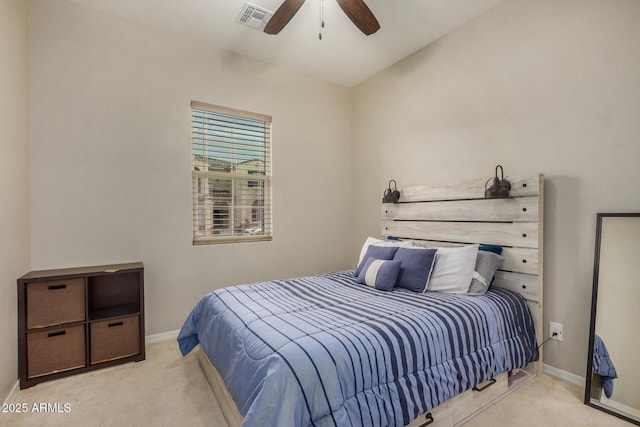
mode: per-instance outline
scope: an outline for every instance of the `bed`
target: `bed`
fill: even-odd
[[[508,176],[513,188],[509,199],[483,199],[484,179],[464,183],[401,188],[401,204],[382,204],[382,236],[410,242],[414,246],[465,248],[472,244],[501,246],[505,260],[485,295],[474,296],[435,292],[414,292],[403,288],[385,292],[359,284],[352,270],[315,276],[227,287],[207,295],[196,305],[185,322],[178,339],[183,355],[199,346],[200,360],[229,425],[366,425],[453,425],[466,419],[538,374],[541,357],[535,341],[541,330],[542,275],[542,175]]]

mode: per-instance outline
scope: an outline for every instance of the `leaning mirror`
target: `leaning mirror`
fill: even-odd
[[[598,213],[597,219],[591,318],[585,397],[585,403],[589,405],[636,424],[640,425],[640,330],[640,213]]]

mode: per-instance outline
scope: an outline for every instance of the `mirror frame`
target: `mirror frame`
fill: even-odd
[[[600,261],[601,243],[603,219],[609,217],[640,217],[640,213],[597,213],[597,218],[595,244],[594,260],[593,281],[589,338],[587,369],[585,377],[586,381],[585,386],[584,403],[587,405],[634,424],[640,425],[640,420],[629,417],[606,407],[595,404],[591,402],[591,383],[593,364],[593,353],[595,337],[596,316],[597,308],[598,284]]]

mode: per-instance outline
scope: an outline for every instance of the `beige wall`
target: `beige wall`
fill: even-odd
[[[378,204],[387,181],[392,177],[402,186],[490,176],[499,162],[507,174],[545,173],[545,240],[544,313],[546,337],[549,320],[564,324],[564,341],[545,344],[545,364],[585,377],[596,216],[597,211],[640,211],[640,54],[640,2],[636,0],[510,0],[354,88],[353,190],[355,227],[352,253],[366,236],[379,230]]]
[[[545,362],[583,377],[585,369],[596,211],[640,210],[638,164],[640,160],[640,57],[636,52],[640,42],[640,2],[633,0],[512,0],[505,3],[357,87],[353,91],[193,41],[58,0],[31,0],[31,157],[32,267],[36,269],[143,260],[146,266],[147,334],[177,329],[192,306],[203,293],[228,284],[341,269],[351,266],[364,236],[379,233],[378,204],[387,181],[395,177],[401,186],[489,176],[498,162],[510,173],[545,173],[546,179],[545,319],[564,323],[564,341],[545,345]],[[274,116],[274,242],[200,247],[191,246],[189,107],[191,99]]]
[[[29,41],[28,2],[21,0],[0,0],[0,199],[1,203],[0,216],[0,402],[4,400],[17,380],[17,312],[16,279],[29,270],[29,71],[28,55]]]
[[[195,303],[207,292],[226,285],[348,268],[350,201],[351,90],[328,83],[188,39],[59,0],[31,0],[32,268],[37,269],[136,261],[145,262],[147,335],[178,329]],[[192,247],[190,129],[190,102],[194,100],[273,116],[273,242],[200,246]]]

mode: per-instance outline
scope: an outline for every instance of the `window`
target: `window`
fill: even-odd
[[[264,201],[262,200],[256,200],[253,202],[252,213],[252,221],[256,222],[260,222],[264,220]]]
[[[272,233],[271,220],[271,117],[222,107],[192,102],[192,170],[193,244],[224,243],[263,240],[271,240]]]
[[[252,181],[248,181],[249,188],[250,187],[258,187],[260,184],[260,182],[251,180]],[[260,171],[249,170],[248,173],[250,175],[256,174],[260,174]]]

